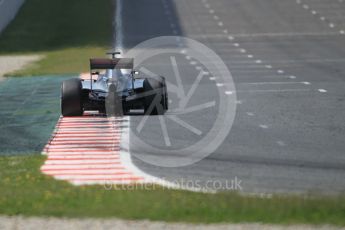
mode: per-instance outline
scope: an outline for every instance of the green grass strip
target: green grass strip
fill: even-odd
[[[43,175],[38,171],[43,162],[45,157],[36,155],[21,157],[0,157],[0,213],[8,215],[47,216],[66,217],[115,217],[129,219],[142,219],[199,223],[236,222],[255,222],[289,224],[324,224],[345,225],[345,197],[314,197],[304,198],[296,196],[275,196],[271,198],[245,197],[235,193],[226,192],[215,194],[207,194],[165,189],[158,187],[149,187],[152,189],[131,189],[107,190],[102,186],[84,186],[76,187],[62,181],[58,181]]]

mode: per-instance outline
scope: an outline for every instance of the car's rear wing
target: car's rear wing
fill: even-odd
[[[90,68],[91,70],[98,69],[133,69],[134,65],[134,59],[132,58],[115,58],[111,59],[103,58],[92,58],[94,59],[90,59]]]

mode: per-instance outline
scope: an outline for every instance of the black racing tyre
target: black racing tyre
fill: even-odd
[[[166,82],[164,77],[162,76],[158,76],[158,78],[161,83],[160,83],[162,87],[162,95],[163,95],[161,103],[163,106],[164,112],[168,110],[168,95]]]
[[[162,115],[165,113],[166,109],[166,96],[165,92],[166,92],[165,86],[165,82],[163,77],[158,77],[160,78],[146,78],[143,85],[145,94],[149,94],[145,96],[144,105],[144,111],[146,115]]]
[[[63,116],[81,116],[83,113],[82,92],[82,85],[81,80],[77,78],[67,80],[63,81],[61,89],[61,112]]]
[[[168,94],[166,82],[164,77],[159,77],[162,79],[163,85],[163,90],[164,104],[164,108],[166,112],[168,109],[168,102],[169,104],[168,98]]]

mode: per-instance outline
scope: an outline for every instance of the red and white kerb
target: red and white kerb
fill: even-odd
[[[47,155],[47,159],[41,169],[44,174],[54,177],[56,179],[69,181],[74,184],[99,184],[110,183],[117,184],[140,183],[147,182],[145,175],[138,173],[126,164],[120,157],[120,150],[121,134],[120,121],[115,118],[109,118],[89,113],[79,117],[61,117],[58,122],[51,138],[42,153]]]

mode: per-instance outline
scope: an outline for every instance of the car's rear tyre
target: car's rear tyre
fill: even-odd
[[[164,108],[166,112],[168,109],[168,105],[169,103],[168,98],[168,94],[166,82],[164,77],[161,77],[163,84],[163,88],[164,104]]]
[[[144,111],[146,115],[163,115],[166,111],[168,109],[167,102],[168,102],[167,95],[167,90],[165,81],[164,77],[159,77],[155,78],[146,78],[143,85],[145,93],[149,95],[145,96],[144,105]]]
[[[74,78],[75,79],[71,79],[63,81],[61,89],[61,110],[62,116],[81,116],[83,113],[82,92],[82,84],[80,79]]]

